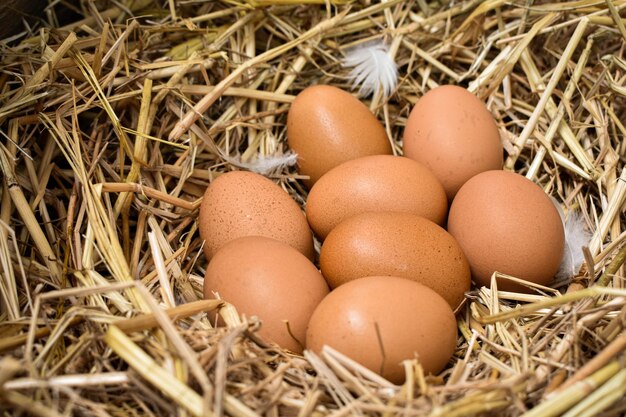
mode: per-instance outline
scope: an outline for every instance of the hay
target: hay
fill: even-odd
[[[626,258],[623,206],[626,195],[624,104],[626,20],[622,16],[626,1],[402,1],[370,2],[280,1],[130,1],[81,3],[82,20],[63,27],[35,27],[0,45],[0,171],[2,175],[0,214],[0,410],[6,415],[148,415],[319,416],[323,415],[508,416],[616,416],[625,413],[626,288],[622,266]],[[496,117],[506,149],[506,167],[529,177],[562,203],[565,211],[579,212],[593,234],[582,273],[528,295],[482,288],[472,291],[458,315],[460,332],[455,359],[439,377],[425,376],[417,361],[406,361],[407,383],[396,387],[333,350],[296,356],[263,342],[255,333],[259,320],[239,316],[232,306],[200,299],[205,262],[195,220],[201,196],[210,179],[238,167],[263,169],[302,205],[307,195],[294,168],[286,162],[285,115],[295,94],[310,84],[328,83],[350,90],[349,70],[340,65],[346,50],[382,38],[400,67],[399,85],[387,100],[379,94],[366,101],[393,138],[397,154],[409,109],[424,92],[438,84],[459,83],[484,99]],[[218,310],[229,326],[214,329],[206,312]],[[58,7],[51,3],[46,16],[54,24]]]

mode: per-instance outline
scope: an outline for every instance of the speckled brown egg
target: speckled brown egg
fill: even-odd
[[[249,236],[230,241],[217,252],[209,264],[205,274],[204,287],[204,298],[215,298],[216,293],[224,300],[234,305],[239,313],[248,316],[257,315],[263,323],[259,334],[266,339],[292,351],[300,353],[304,345],[307,325],[314,310],[328,292],[327,285],[317,268],[302,254],[290,246],[270,238],[255,236]]]
[[[199,214],[199,230],[201,238],[205,241],[203,250],[209,261],[220,247],[235,238],[254,235],[270,237],[291,245],[310,259],[314,257],[313,238],[304,214],[296,202],[280,187],[268,179],[258,174],[244,171],[233,171],[221,175],[210,184],[204,195]]]
[[[460,247],[453,237],[438,225],[424,218],[409,213],[371,212],[353,216],[342,222],[331,231],[322,245],[320,257],[320,266],[323,274],[332,289],[353,280],[368,276],[397,276],[418,282],[436,291],[456,310],[470,287],[470,268]]]
[[[342,162],[368,155],[383,154],[391,154],[391,148],[388,137],[383,126],[364,104],[348,93],[336,87],[324,85],[316,85],[307,88],[298,94],[289,111],[287,123],[287,135],[289,147],[298,155],[298,169],[301,174],[309,176],[310,180],[304,182],[310,187],[325,173]]]
[[[465,182],[478,173],[489,170],[501,169],[503,164],[503,150],[498,130],[493,117],[482,101],[465,89],[457,86],[447,85],[432,89],[419,99],[409,115],[404,134],[404,155],[426,165],[442,183],[450,202]]]
[[[445,220],[448,207],[444,189],[435,176],[423,165],[409,158],[386,155],[374,155],[348,161],[334,168],[321,177],[311,189],[307,200],[306,213],[309,224],[318,237],[324,239],[333,228],[345,219],[360,213],[382,211],[413,213],[426,218],[441,225]]]
[[[403,383],[405,376],[402,361],[417,358],[425,373],[437,374],[444,368],[454,354],[457,332],[455,316],[446,301],[435,292],[420,284],[403,278],[384,276],[372,276],[351,281],[331,292],[318,306],[312,316],[307,331],[306,348],[319,353],[325,344],[346,355],[396,384]]]
[[[496,271],[544,285],[549,284],[558,270],[562,256],[564,243],[564,231],[558,211],[543,189],[521,175],[504,171],[489,171],[480,174],[468,181],[459,191],[451,207],[448,222],[448,230],[456,238],[468,259],[474,281],[480,286],[490,286],[492,274]],[[498,280],[498,289],[517,291],[524,291],[526,287],[503,280]]]

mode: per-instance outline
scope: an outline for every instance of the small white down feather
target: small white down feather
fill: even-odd
[[[564,250],[559,270],[556,277],[560,279],[571,278],[577,274],[585,260],[583,247],[588,247],[592,235],[586,227],[584,218],[580,213],[569,211],[567,217],[558,201],[551,197],[552,201],[557,209],[563,223],[564,233]]]
[[[349,75],[353,88],[359,87],[358,95],[364,97],[377,92],[381,89],[384,96],[388,97],[397,86],[398,72],[396,64],[392,57],[390,57],[388,47],[384,42],[380,41],[353,48],[348,51],[343,61],[343,66],[349,68],[353,68]]]
[[[255,160],[248,162],[244,162],[237,158],[233,158],[225,155],[222,156],[225,161],[239,168],[265,175],[281,171],[285,168],[292,166],[297,163],[297,154],[290,152],[288,152],[282,155],[263,157],[259,157]]]
[[[560,268],[557,274],[557,278],[569,278],[575,276],[579,271],[585,259],[583,249],[589,245],[591,237],[591,233],[587,230],[583,216],[578,213],[569,212],[567,218],[564,222],[564,227],[565,241],[563,257],[561,263]]]

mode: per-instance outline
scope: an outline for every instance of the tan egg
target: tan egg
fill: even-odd
[[[248,236],[231,241],[219,250],[212,259],[206,271],[204,283],[204,295],[206,299],[215,298],[214,294],[218,293],[220,298],[234,305],[239,313],[248,316],[256,315],[262,320],[262,326],[259,334],[266,339],[294,352],[301,353],[304,345],[307,324],[315,308],[328,293],[327,285],[317,268],[302,254],[290,246],[270,238],[255,236]]]
[[[558,270],[562,256],[564,244],[564,233],[560,215],[551,200],[539,186],[519,174],[503,171],[489,171],[477,175],[466,183],[458,193],[451,207],[448,222],[448,230],[456,238],[468,259],[474,281],[481,286],[490,286],[492,274],[496,271],[544,285],[549,284]],[[498,289],[517,291],[527,291],[526,287],[514,284],[509,281],[498,280]]]
[[[333,228],[345,219],[360,213],[383,211],[412,213],[426,218],[441,225],[445,220],[448,207],[445,192],[436,177],[423,165],[408,158],[386,155],[374,155],[347,161],[331,170],[321,177],[311,189],[307,200],[306,213],[309,224],[318,237],[324,239]]]
[[[376,212],[360,214],[347,219],[332,230],[322,245],[320,256],[321,271],[332,289],[350,281],[367,276],[397,276],[418,282],[436,291],[455,309],[459,306],[470,287],[470,270],[466,258],[454,238],[442,228],[431,221],[415,215],[405,213]]]
[[[280,187],[268,179],[256,173],[241,171],[233,171],[221,175],[210,184],[205,193],[199,212],[199,233],[204,242],[204,252],[209,261],[221,246],[235,238],[254,235],[270,237],[291,245],[310,259],[314,257],[313,237],[303,212],[296,202]]]
[[[453,199],[456,193],[465,182],[480,172],[503,168],[503,150],[498,130],[493,117],[481,100],[463,88],[446,84],[431,90],[419,99],[409,115],[404,134],[404,155],[426,165],[440,181],[446,191],[449,201]]]
[[[298,168],[300,173],[309,176],[310,180],[304,182],[310,187],[325,173],[342,162],[368,155],[383,154],[391,154],[391,148],[388,137],[383,126],[364,104],[348,93],[336,87],[324,85],[315,85],[307,88],[297,95],[289,110],[287,124],[287,134],[289,147],[298,155]]]
[[[443,370],[454,354],[457,335],[456,319],[449,305],[434,291],[413,281],[402,278],[385,276],[372,276],[351,281],[331,292],[319,305],[312,316],[307,330],[306,347],[318,353],[326,345],[346,355],[396,384],[403,384],[405,377],[402,361],[418,358],[426,374],[436,374]]]

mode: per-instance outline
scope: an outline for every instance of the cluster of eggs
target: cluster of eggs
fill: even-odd
[[[563,229],[559,214],[544,190],[522,176],[502,170],[502,148],[495,120],[481,101],[461,87],[445,86],[431,90],[418,101],[407,120],[404,136],[404,157],[394,156],[386,130],[363,103],[340,89],[323,85],[310,87],[299,94],[289,110],[287,126],[288,145],[298,154],[298,171],[309,178],[306,215],[284,189],[257,173],[235,171],[219,175],[206,190],[200,211],[199,226],[208,263],[204,284],[205,298],[220,297],[235,305],[241,314],[258,315],[262,321],[261,335],[298,354],[305,348],[318,351],[327,344],[396,383],[404,379],[402,360],[418,358],[426,373],[439,373],[455,352],[457,334],[454,310],[460,306],[473,278],[478,285],[489,285],[494,270],[547,285],[558,269],[563,245]],[[317,270],[312,231],[322,243]],[[504,281],[498,287],[511,290],[524,290],[521,286]]]

